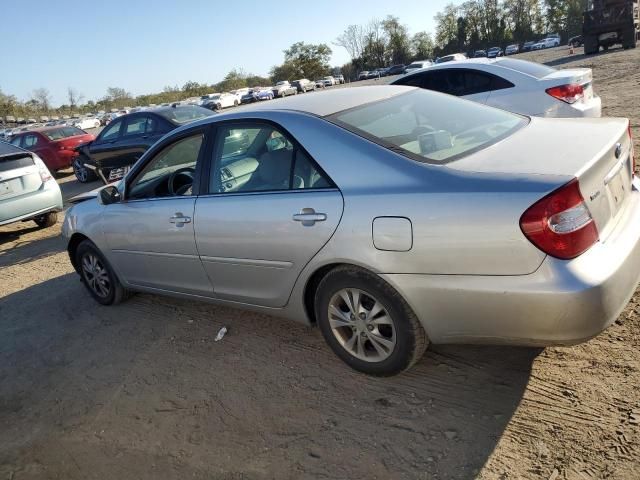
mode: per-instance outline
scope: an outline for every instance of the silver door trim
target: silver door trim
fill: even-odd
[[[170,253],[158,252],[142,251],[138,251],[123,249],[113,249],[112,252],[115,253],[133,254],[137,255],[154,256],[159,256],[173,258],[178,258],[197,259],[200,258],[196,255],[186,254]]]
[[[272,260],[252,259],[243,258],[221,257],[202,256],[200,257],[203,262],[236,265],[241,265],[279,269],[288,269],[294,266],[292,262]]]

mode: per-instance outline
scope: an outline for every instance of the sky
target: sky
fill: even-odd
[[[351,24],[363,24],[374,18],[381,19],[392,13],[409,28],[410,34],[424,30],[434,32],[434,16],[449,0],[324,0],[320,2],[297,2],[186,0],[28,0],[5,2],[2,7],[2,31],[4,39],[14,39],[13,43],[5,43],[0,62],[0,88],[3,93],[16,95],[20,100],[28,100],[34,89],[44,87],[50,91],[55,106],[67,102],[67,87],[73,87],[89,99],[96,100],[104,96],[108,87],[121,87],[135,95],[159,92],[166,86],[182,85],[189,80],[210,84],[220,81],[229,70],[241,68],[246,72],[266,76],[272,66],[283,62],[283,51],[295,42],[326,43],[333,49],[332,65],[342,65],[350,60],[346,50],[331,43]]]

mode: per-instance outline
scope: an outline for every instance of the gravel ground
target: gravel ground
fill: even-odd
[[[640,296],[636,295],[614,325],[596,338],[576,347],[539,349],[461,346],[433,346],[418,365],[404,375],[388,379],[369,378],[351,371],[329,352],[318,330],[273,318],[210,305],[140,294],[118,307],[101,307],[91,300],[68,262],[59,226],[39,231],[29,222],[0,228],[0,479],[272,479],[322,478],[329,479],[472,479],[637,479],[640,468],[640,332]],[[637,150],[640,153],[640,49],[584,57],[579,49],[573,56],[563,47],[520,56],[562,67],[586,66],[594,69],[594,89],[603,99],[605,115],[631,117]],[[99,185],[78,185],[71,174],[59,180],[66,197]],[[221,326],[230,328],[222,342],[212,341]]]

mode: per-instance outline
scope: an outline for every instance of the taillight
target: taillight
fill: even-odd
[[[42,183],[46,183],[48,181],[53,179],[53,178],[48,169],[44,163],[40,158],[40,157],[34,155],[34,161],[36,165],[38,168],[39,175],[41,179]]]
[[[584,90],[581,84],[567,84],[546,89],[546,93],[550,95],[555,98],[570,104],[574,103],[582,98],[584,94]]]
[[[53,178],[50,173],[47,169],[41,169],[40,168],[39,173],[42,183],[45,183]]]
[[[562,259],[571,259],[580,255],[598,241],[599,237],[597,229],[586,204],[580,192],[578,179],[573,180],[541,199],[525,211],[520,220],[520,227],[527,238],[542,251],[552,256]]]

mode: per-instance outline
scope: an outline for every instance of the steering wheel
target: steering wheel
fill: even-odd
[[[172,173],[168,180],[168,190],[170,195],[174,196],[178,196],[182,195],[186,192],[192,187],[195,170],[193,167],[184,167],[176,170]],[[176,189],[175,181],[181,174],[188,179],[186,184],[179,185]]]

